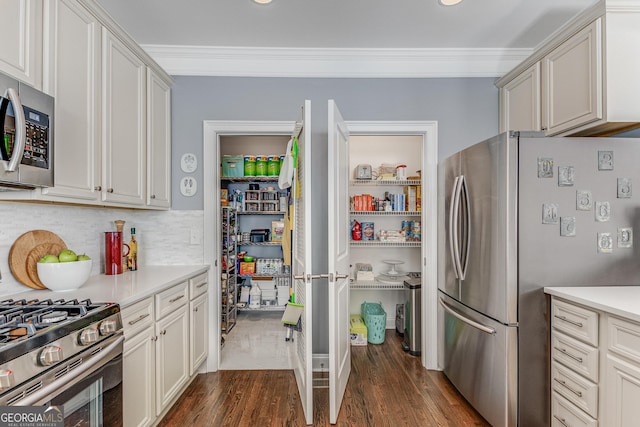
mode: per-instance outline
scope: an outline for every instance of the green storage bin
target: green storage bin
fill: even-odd
[[[367,339],[370,344],[383,344],[385,337],[387,315],[380,303],[373,303],[363,302],[361,305],[361,314],[367,329]]]
[[[244,177],[244,158],[241,154],[240,156],[224,155],[222,161],[222,177]]]

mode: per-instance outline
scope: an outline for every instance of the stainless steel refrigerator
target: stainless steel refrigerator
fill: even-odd
[[[446,159],[439,167],[439,282],[440,315],[444,344],[441,359],[445,375],[492,426],[548,426],[550,422],[550,393],[549,302],[543,291],[544,286],[640,285],[640,257],[634,231],[640,230],[640,187],[634,192],[633,185],[640,185],[640,140],[627,138],[547,138],[511,131],[474,145]]]

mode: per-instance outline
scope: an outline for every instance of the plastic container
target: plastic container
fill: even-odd
[[[261,304],[261,297],[262,293],[259,287],[254,284],[252,284],[251,290],[249,296],[249,307],[252,308],[260,308]]]
[[[267,176],[268,156],[264,155],[257,155],[256,158],[256,162],[255,175],[258,176]]]
[[[250,155],[246,155],[243,160],[244,166],[244,176],[255,176],[256,174],[256,156]]]
[[[363,302],[361,305],[361,314],[367,328],[367,339],[370,344],[382,344],[385,338],[386,322],[387,315],[380,303],[373,303]]]
[[[224,155],[222,161],[222,177],[244,177],[244,161],[243,156],[238,156]]]
[[[279,156],[277,155],[270,155],[269,157],[268,155],[267,171],[267,175],[270,176],[278,176],[280,172],[280,165]]]

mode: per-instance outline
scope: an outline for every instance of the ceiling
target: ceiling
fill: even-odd
[[[316,59],[336,61],[338,54],[370,55],[377,54],[376,59],[396,60],[398,52],[432,58],[435,51],[439,55],[484,55],[508,57],[516,54],[513,60],[519,62],[547,37],[578,13],[594,4],[598,0],[465,0],[457,6],[440,6],[436,0],[274,0],[270,5],[260,5],[248,0],[97,0],[123,28],[162,65],[167,68],[167,58],[181,53],[184,60],[185,54],[195,61],[199,56],[213,55],[212,59],[252,60],[262,55],[266,61],[284,53],[309,60],[311,51]],[[192,63],[193,72],[177,70],[178,74],[231,74],[235,70],[195,70],[199,66]],[[488,73],[498,73],[489,67]]]

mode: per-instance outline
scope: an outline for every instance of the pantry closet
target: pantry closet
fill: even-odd
[[[287,331],[281,322],[282,314],[290,296],[291,272],[290,246],[283,243],[283,231],[289,203],[289,189],[279,189],[278,184],[281,157],[283,158],[291,135],[229,135],[219,137],[219,157],[222,161],[219,185],[222,214],[221,235],[222,258],[221,283],[221,341],[219,368],[224,370],[243,369],[293,369],[289,353],[293,344],[286,339]]]

